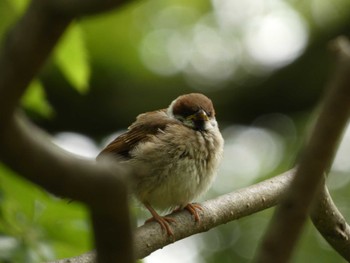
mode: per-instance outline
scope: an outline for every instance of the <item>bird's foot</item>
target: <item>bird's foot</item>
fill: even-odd
[[[195,221],[198,222],[200,221],[200,216],[199,218],[198,210],[203,211],[203,209],[201,205],[197,203],[193,203],[193,204],[190,203],[188,204],[183,208],[189,211],[194,217]]]
[[[149,223],[150,222],[155,221],[159,223],[162,229],[163,229],[167,232],[168,236],[172,236],[174,235],[172,230],[170,226],[170,223],[176,223],[176,220],[172,218],[164,216],[160,216],[152,207],[151,205],[146,202],[144,204],[147,209],[149,210],[152,215],[152,218],[148,219],[145,223]]]
[[[161,227],[161,228],[165,230],[169,236],[173,236],[174,235],[172,230],[170,226],[170,223],[176,223],[176,220],[172,218],[164,216],[165,217],[161,216],[157,215],[158,216],[153,216],[153,217],[145,221],[145,223],[147,223],[155,221],[159,223]]]

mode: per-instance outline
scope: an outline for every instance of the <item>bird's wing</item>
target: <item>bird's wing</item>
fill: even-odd
[[[105,147],[97,157],[97,159],[106,154],[110,154],[125,158],[126,159],[131,159],[130,152],[139,142],[147,141],[151,136],[163,131],[169,123],[176,123],[177,121],[169,118],[166,114],[166,110],[161,110],[159,111],[150,112],[139,115],[134,123],[129,127],[127,132],[124,133],[115,139],[109,144]]]

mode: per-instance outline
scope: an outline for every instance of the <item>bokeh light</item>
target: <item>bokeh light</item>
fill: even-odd
[[[248,54],[253,60],[252,64],[256,64],[264,71],[269,71],[276,68],[279,68],[289,63],[299,56],[305,47],[307,42],[307,35],[306,26],[296,12],[289,10],[282,10],[278,12],[275,11],[260,17],[253,19],[247,30],[245,41]]]
[[[225,139],[224,157],[219,172],[220,179],[216,180],[213,187],[216,192],[221,193],[231,192],[235,189],[250,185],[252,183],[259,177],[263,176],[273,171],[280,163],[284,155],[284,141],[277,133],[263,128],[253,127],[249,127],[233,125],[227,128],[222,132]]]
[[[56,134],[53,139],[53,142],[60,147],[71,153],[83,158],[90,158],[92,159],[96,157],[99,151],[98,147],[97,147],[92,139],[84,135],[72,132],[62,132]]]
[[[175,243],[165,247],[162,249],[156,251],[149,256],[142,260],[146,263],[165,263],[163,262],[172,263],[176,263],[180,262],[185,263],[198,263],[202,262],[198,254],[199,251],[198,246],[198,238],[194,236],[178,241]]]
[[[140,45],[141,58],[148,69],[157,74],[167,76],[182,74],[192,87],[203,89],[225,87],[226,82],[241,78],[242,71],[254,75],[267,74],[294,61],[303,51],[308,41],[308,29],[304,20],[287,2],[275,0],[252,1],[222,0],[212,0],[212,11],[199,15],[189,7],[167,6],[157,13],[145,33]],[[238,69],[242,69],[238,75]]]

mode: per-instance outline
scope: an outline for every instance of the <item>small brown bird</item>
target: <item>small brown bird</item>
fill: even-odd
[[[149,210],[153,217],[146,221],[155,220],[167,231],[168,235],[174,235],[169,224],[175,220],[171,218],[161,216],[153,209],[166,210],[173,209],[177,210],[185,208],[194,216],[195,221],[199,221],[198,209],[201,209],[200,205],[189,203],[207,190],[213,181],[223,152],[223,139],[219,130],[212,101],[203,94],[193,93],[180,96],[172,102],[168,108],[140,114],[134,123],[129,127],[128,131],[118,137],[113,141],[99,154],[98,158],[106,154],[111,154],[142,171],[141,175],[136,178],[134,192],[138,200]]]

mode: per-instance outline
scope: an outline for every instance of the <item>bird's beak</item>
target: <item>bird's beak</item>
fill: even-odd
[[[206,112],[202,109],[200,110],[194,114],[191,115],[187,117],[189,120],[200,121],[209,121],[209,118]]]

